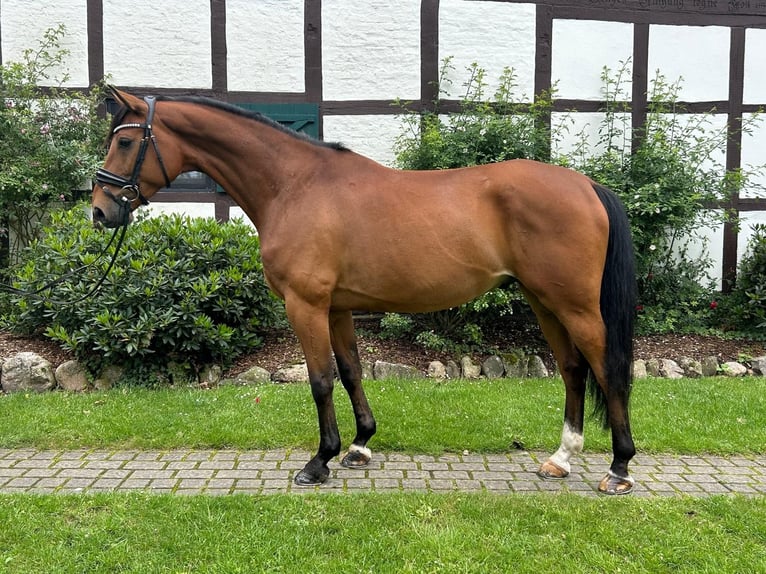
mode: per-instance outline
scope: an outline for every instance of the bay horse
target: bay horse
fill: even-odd
[[[614,460],[597,489],[606,494],[625,494],[634,488],[627,467],[635,452],[629,421],[633,324],[636,297],[632,239],[625,210],[616,195],[579,172],[526,159],[444,171],[402,171],[388,168],[334,143],[321,142],[296,133],[263,116],[218,101],[197,97],[148,97],[143,99],[112,89],[121,108],[113,118],[108,153],[92,191],[93,223],[112,228],[126,224],[131,212],[184,171],[201,171],[213,178],[243,209],[260,233],[263,269],[268,285],[285,303],[286,313],[305,354],[319,425],[319,451],[294,478],[296,485],[316,485],[328,480],[328,462],[342,451],[332,398],[334,382],[333,353],[339,377],[352,402],[357,433],[341,462],[345,467],[366,467],[372,456],[368,443],[376,430],[376,423],[361,384],[362,375],[351,311],[427,312],[458,306],[513,278],[526,296],[557,361],[566,391],[561,447],[539,467],[541,478],[560,479],[570,474],[570,458],[582,450],[585,394],[589,390],[605,428],[611,429]]]

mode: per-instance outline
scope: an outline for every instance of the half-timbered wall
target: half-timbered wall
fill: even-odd
[[[354,149],[386,164],[393,160],[392,145],[401,128],[392,102],[398,97],[424,109],[432,105],[442,58],[453,57],[452,89],[440,109],[450,109],[459,98],[466,66],[475,61],[486,70],[493,83],[506,65],[515,69],[520,91],[530,98],[555,84],[558,92],[551,120],[553,125],[572,109],[575,125],[595,133],[601,117],[601,71],[605,65],[615,69],[627,62],[626,100],[631,102],[630,125],[640,126],[646,114],[647,90],[657,70],[671,80],[684,77],[680,96],[691,114],[715,111],[714,125],[730,128],[727,149],[720,159],[730,169],[766,164],[766,121],[746,135],[740,135],[741,120],[766,107],[766,0],[541,0],[537,2],[467,0],[0,0],[0,60],[15,60],[23,49],[34,45],[45,29],[63,22],[67,28],[69,88],[84,88],[108,74],[112,83],[137,93],[202,94],[237,103],[317,103],[319,132],[325,139],[341,140]],[[740,231],[729,225],[707,231],[715,266],[711,273],[719,278],[731,273],[755,223],[766,222],[766,202],[752,187],[726,206],[739,211],[744,223]],[[192,213],[211,215],[230,205],[211,193],[165,195]],[[564,139],[559,145],[565,148],[573,143]]]

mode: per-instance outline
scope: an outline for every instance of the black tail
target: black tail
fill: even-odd
[[[635,310],[637,295],[635,271],[634,251],[629,223],[625,209],[620,199],[613,191],[594,183],[594,189],[607,213],[610,223],[605,266],[601,284],[600,307],[603,321],[606,327],[606,349],[605,366],[609,392],[621,398],[627,409],[632,383],[633,338]],[[588,384],[588,389],[595,402],[595,413],[600,417],[605,428],[609,427],[606,396],[590,373]]]

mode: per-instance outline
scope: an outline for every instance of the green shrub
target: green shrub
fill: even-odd
[[[406,112],[401,116],[402,132],[395,143],[396,163],[399,168],[417,170],[464,167],[520,158],[544,160],[549,158],[551,134],[546,121],[552,105],[549,95],[540,95],[532,104],[522,102],[517,93],[518,86],[512,68],[505,68],[499,81],[499,86],[491,99],[487,98],[486,72],[475,63],[469,69],[470,76],[465,86],[465,94],[458,105],[460,110],[445,117],[440,110],[438,101],[433,103],[433,110],[424,112]],[[446,77],[451,65],[448,57],[443,63],[440,76],[439,94],[445,93],[449,81]]]
[[[740,263],[736,283],[729,296],[724,302],[723,309],[727,318],[730,323],[728,327],[760,339],[766,339],[766,225],[754,225],[754,232],[749,242],[747,251]]]
[[[610,188],[621,196],[630,218],[636,256],[639,297],[637,330],[641,333],[651,333],[677,331],[700,332],[715,326],[716,314],[711,313],[711,304],[716,298],[712,281],[707,273],[710,263],[706,255],[691,257],[684,244],[697,230],[719,224],[725,216],[708,209],[713,202],[726,199],[731,191],[744,183],[745,173],[728,172],[718,158],[723,157],[728,135],[725,127],[718,129],[713,128],[712,113],[691,115],[683,113],[678,103],[680,80],[672,84],[659,74],[652,80],[646,122],[636,134],[640,144],[631,151],[624,138],[630,130],[630,116],[618,114],[623,110],[618,101],[625,70],[617,70],[617,79],[605,68],[602,78],[605,86],[606,114],[600,130],[599,153],[584,145],[574,154],[561,160]]]
[[[19,62],[5,62],[0,65],[0,268],[14,261],[15,253],[39,235],[40,226],[51,206],[72,200],[73,191],[83,187],[83,182],[89,180],[103,159],[103,137],[107,126],[106,119],[98,117],[97,108],[104,98],[101,86],[95,86],[88,94],[61,88],[68,76],[55,77],[53,72],[64,63],[67,52],[59,47],[65,33],[64,25],[45,31],[37,48],[25,50]]]
[[[169,362],[189,363],[196,368],[210,362],[228,363],[238,355],[260,344],[259,333],[282,319],[281,306],[270,293],[263,279],[258,237],[242,222],[220,224],[215,221],[172,216],[142,220],[129,226],[124,244],[113,269],[98,292],[77,304],[61,304],[40,298],[14,296],[4,318],[5,326],[22,333],[42,332],[72,352],[96,373],[107,364],[126,365],[134,378],[145,382],[167,371]],[[83,271],[69,277],[49,292],[55,300],[73,301],[86,294],[105,271],[109,257],[96,258],[107,242],[109,234],[94,230],[82,208],[54,213],[43,237],[24,252],[22,264],[16,269],[14,285],[22,290],[32,290],[83,264],[89,265]]]

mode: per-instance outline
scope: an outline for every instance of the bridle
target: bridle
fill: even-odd
[[[112,257],[104,274],[86,294],[72,301],[64,301],[41,295],[68,278],[79,274],[90,265],[83,265],[32,291],[26,291],[7,286],[0,286],[1,290],[20,296],[46,301],[52,304],[69,305],[81,302],[95,293],[105,281],[116,261],[123,242],[132,211],[140,205],[148,205],[149,202],[141,192],[139,178],[149,144],[151,142],[167,187],[172,186],[169,178],[152,129],[152,122],[155,110],[156,97],[147,95],[144,99],[148,107],[147,115],[145,123],[128,123],[119,125],[113,129],[112,136],[121,130],[135,128],[144,130],[144,131],[130,180],[103,168],[97,170],[96,181],[107,197],[117,203],[120,211],[120,225],[115,228],[112,236],[108,243],[97,257],[96,262],[107,252],[119,235]],[[110,185],[120,187],[121,191],[117,196],[107,187]],[[132,206],[137,200],[139,205]]]
[[[140,175],[150,141],[151,142],[167,187],[172,186],[169,178],[152,129],[152,123],[155,111],[156,97],[147,95],[144,100],[148,107],[145,123],[127,123],[119,125],[113,129],[112,136],[124,129],[144,129],[143,134],[131,177],[128,179],[103,168],[98,169],[96,175],[96,181],[103,191],[105,195],[118,204],[123,225],[127,225],[131,212],[140,205],[148,205],[149,201],[140,191]],[[114,195],[108,187],[110,185],[121,188],[121,194]],[[140,202],[134,207],[133,205],[136,201]]]

